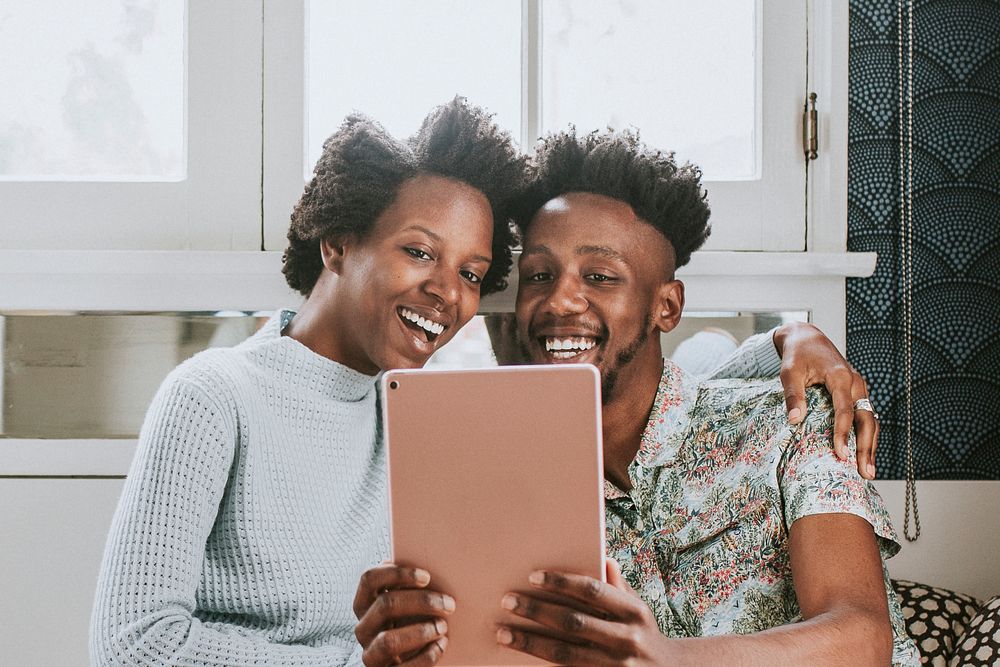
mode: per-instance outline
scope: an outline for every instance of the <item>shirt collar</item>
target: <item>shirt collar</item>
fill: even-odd
[[[664,359],[664,365],[654,402],[635,458],[627,470],[634,489],[643,469],[667,465],[674,459],[684,431],[690,420],[689,413],[697,393],[697,380],[668,359]],[[610,500],[626,497],[630,495],[605,479],[604,486],[605,499]]]

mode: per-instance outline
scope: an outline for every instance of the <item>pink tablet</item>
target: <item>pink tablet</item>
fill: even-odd
[[[537,665],[546,663],[495,644],[496,621],[511,618],[499,605],[508,590],[528,590],[527,576],[535,569],[556,569],[604,579],[604,527],[600,384],[598,371],[591,365],[553,366],[519,366],[457,371],[410,370],[390,371],[383,376],[384,418],[388,458],[393,559],[399,565],[423,567],[432,573],[432,586],[456,598],[456,610],[449,619],[449,643],[441,665]]]

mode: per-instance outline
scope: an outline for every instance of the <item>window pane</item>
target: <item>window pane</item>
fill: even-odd
[[[105,313],[11,314],[0,317],[0,438],[136,438],[151,399],[165,376],[181,362],[206,348],[235,345],[254,333],[265,322],[270,313],[219,312],[213,313],[174,313],[130,314]],[[714,369],[744,338],[789,321],[808,321],[808,312],[754,313],[692,311],[686,314],[675,330],[661,337],[662,351],[688,370],[697,373]],[[429,360],[426,368],[443,369],[482,367],[522,362],[512,312],[477,316]]]
[[[683,368],[697,375],[703,375],[715,369],[749,336],[770,331],[773,327],[794,321],[809,322],[809,313],[805,311],[765,312],[730,312],[687,311],[673,331],[661,336],[661,348],[665,357],[671,358]],[[516,326],[513,312],[479,314],[445,346],[435,353],[427,363],[426,368],[455,369],[524,363],[524,357],[516,338]]]
[[[542,131],[562,130],[571,122],[582,132],[611,127],[622,129],[634,125],[648,145],[676,151],[679,159],[693,161],[703,169],[706,180],[739,180],[757,177],[755,142],[757,122],[757,48],[756,3],[752,0],[728,0],[636,2],[632,0],[545,0],[542,4]]]
[[[678,324],[670,333],[661,335],[661,347],[665,357],[670,358],[686,371],[695,375],[707,375],[713,371],[746,339],[752,335],[766,332],[777,326],[792,322],[808,322],[810,313],[805,311],[765,312],[728,312],[686,311]]]
[[[398,138],[406,138],[417,130],[422,119],[435,106],[448,101],[458,94],[496,114],[497,122],[517,138],[520,132],[521,52],[520,3],[507,0],[420,0],[369,0],[364,2],[339,0],[307,3],[307,163],[304,168],[308,179],[326,138],[335,131],[348,113],[357,110],[372,116]]]
[[[175,181],[185,178],[185,73],[184,68],[185,0],[37,0],[33,2],[4,3],[0,24],[0,88],[0,180]]]
[[[136,438],[148,405],[161,382],[174,367],[197,352],[212,347],[235,345],[251,335],[266,319],[267,314],[233,313],[159,313],[155,314],[103,314],[9,315],[0,317],[0,406],[0,437],[37,438]]]

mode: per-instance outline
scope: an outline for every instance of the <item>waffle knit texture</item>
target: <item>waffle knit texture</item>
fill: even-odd
[[[360,664],[360,649],[354,637],[353,597],[361,574],[389,555],[385,461],[378,425],[375,379],[318,355],[279,331],[292,315],[286,310],[237,347],[206,350],[175,369],[162,384],[147,413],[136,454],[111,526],[97,589],[91,628],[90,658],[95,665],[254,665],[283,666]]]

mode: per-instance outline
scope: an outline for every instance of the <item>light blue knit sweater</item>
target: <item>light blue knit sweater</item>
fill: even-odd
[[[206,350],[180,366],[166,378],[148,411],[133,463],[112,524],[98,584],[91,630],[91,660],[98,665],[359,665],[361,652],[354,637],[353,597],[361,573],[389,555],[384,454],[377,431],[375,379],[319,356],[292,339],[280,336],[280,320],[276,316],[259,332],[235,348]]]

